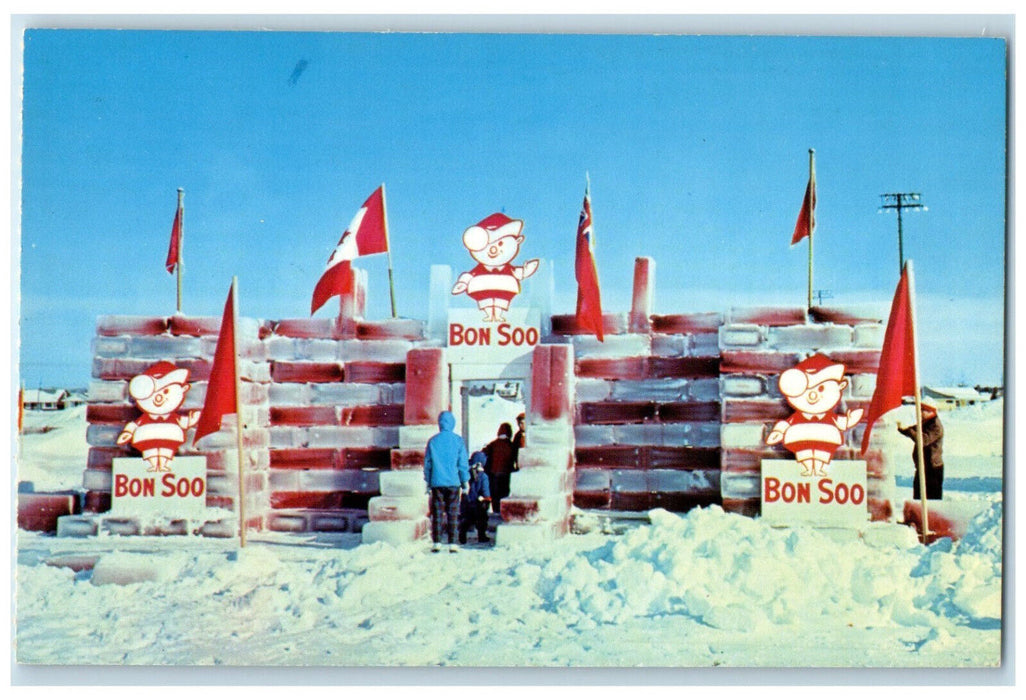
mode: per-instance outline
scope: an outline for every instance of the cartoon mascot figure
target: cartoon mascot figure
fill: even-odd
[[[504,312],[508,310],[510,302],[521,290],[520,281],[532,275],[537,269],[540,262],[536,259],[529,260],[522,267],[511,264],[524,240],[522,233],[523,221],[510,218],[501,213],[494,213],[466,230],[463,235],[463,244],[478,265],[471,270],[460,275],[451,291],[453,295],[465,293],[478,303],[479,309],[484,311],[484,322],[505,322]]]
[[[189,370],[178,368],[170,362],[162,361],[152,366],[129,382],[129,394],[144,415],[126,425],[116,441],[118,445],[130,444],[142,454],[142,458],[150,464],[148,472],[171,472],[170,464],[180,445],[185,442],[185,431],[198,423],[200,411],[193,410],[184,415],[177,412],[191,386],[188,382]]]
[[[802,468],[801,476],[826,476],[825,468],[829,465],[837,448],[843,443],[843,432],[855,426],[862,417],[863,409],[848,410],[845,415],[835,413],[834,409],[841,400],[841,393],[848,383],[844,377],[845,365],[830,360],[822,354],[816,354],[783,372],[778,386],[795,413],[787,419],[776,423],[766,439],[767,444],[774,445],[782,442],[784,448],[794,453],[797,462]]]

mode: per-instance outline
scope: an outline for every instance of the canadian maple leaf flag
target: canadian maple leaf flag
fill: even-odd
[[[796,224],[790,245],[794,245],[803,239],[811,236],[815,226],[816,186],[815,173],[814,166],[810,170],[810,175],[802,205]]]
[[[182,215],[183,213],[181,204],[179,204],[174,218],[165,266],[168,273],[174,273],[176,267],[180,262],[181,232]]]
[[[885,413],[901,406],[903,396],[914,396],[918,389],[916,385],[916,358],[910,289],[909,269],[906,264],[895,292],[885,333],[874,393],[867,414],[867,425],[862,442],[862,454],[867,450],[874,422]]]
[[[206,434],[220,431],[223,415],[237,413],[238,409],[238,398],[236,388],[236,374],[235,361],[236,355],[234,301],[234,283],[226,301],[203,407],[196,428],[193,444]]]
[[[586,190],[579,220],[576,241],[575,275],[578,286],[576,320],[579,326],[594,333],[600,342],[604,342],[603,323],[600,288],[593,247],[593,234],[590,192],[590,188]]]
[[[350,263],[357,257],[389,252],[384,200],[384,184],[370,195],[352,220],[329,258],[326,269],[317,283],[314,290],[311,305],[311,316],[331,297],[353,292],[354,287],[354,275]]]

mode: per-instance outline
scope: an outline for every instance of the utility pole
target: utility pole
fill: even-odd
[[[899,276],[904,269],[903,240],[903,231],[902,210],[927,210],[926,206],[921,203],[921,193],[887,193],[881,195],[881,211],[889,209],[897,209],[899,266]]]

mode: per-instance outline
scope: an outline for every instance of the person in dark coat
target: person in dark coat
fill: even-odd
[[[487,543],[491,541],[487,534],[488,516],[488,506],[491,500],[488,477],[484,472],[487,457],[483,451],[478,451],[473,454],[470,459],[471,478],[468,489],[461,502],[459,528],[459,544],[466,544],[468,533],[472,526],[476,528],[479,543]]]
[[[943,428],[935,408],[924,404],[922,408],[923,422],[923,449],[925,465],[926,491],[927,500],[942,500],[942,490],[944,474],[944,468],[942,451],[943,437]],[[913,448],[913,462],[915,469],[913,484],[913,499],[920,499],[920,485],[918,451],[914,443]],[[918,429],[916,423],[906,427],[898,426],[898,431],[915,442]]]
[[[484,449],[487,458],[486,471],[489,477],[493,513],[500,513],[501,500],[510,494],[510,477],[514,469],[514,450],[511,438],[513,433],[512,428],[509,423],[502,423],[497,432],[497,438],[488,444]]]
[[[519,471],[519,450],[526,445],[526,417],[524,413],[520,413],[516,419],[517,427],[517,431],[512,440],[514,451],[514,471]]]

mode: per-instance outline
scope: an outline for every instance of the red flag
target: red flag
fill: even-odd
[[[867,450],[873,423],[885,413],[902,405],[902,397],[915,395],[917,390],[914,334],[910,296],[909,267],[905,266],[896,290],[885,333],[874,393],[867,414],[867,424],[862,443],[862,453]]]
[[[814,168],[810,170],[810,176],[800,212],[796,223],[791,242],[791,246],[805,238],[811,236],[815,226],[816,187],[815,173]]]
[[[600,288],[593,247],[593,235],[590,192],[586,189],[578,226],[576,242],[575,275],[578,286],[576,320],[579,326],[594,333],[599,341],[604,342]]]
[[[384,184],[366,200],[349,225],[329,258],[326,269],[317,283],[313,294],[311,306],[311,315],[317,311],[328,299],[334,296],[352,293],[354,286],[354,277],[350,262],[357,257],[389,252],[384,199]]]
[[[234,283],[226,301],[203,407],[196,428],[193,444],[206,435],[220,430],[223,415],[237,413],[238,409],[236,386],[235,360],[236,356],[234,302]]]
[[[167,257],[165,265],[168,273],[174,273],[176,266],[181,262],[180,258],[181,238],[182,208],[180,202],[173,223]]]

